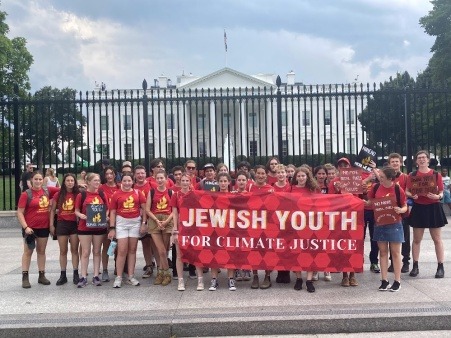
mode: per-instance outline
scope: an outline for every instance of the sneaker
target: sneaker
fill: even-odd
[[[409,272],[410,268],[410,264],[408,262],[404,262],[406,263],[403,263],[401,270],[401,273],[405,273]]]
[[[380,268],[378,264],[376,263],[372,263],[370,266],[370,271],[374,272],[375,273],[380,273]]]
[[[313,293],[315,292],[315,288],[313,282],[314,281],[308,280],[306,282],[306,288],[309,293]]]
[[[197,277],[196,270],[194,269],[189,269],[189,278],[192,279],[196,279]]]
[[[228,283],[229,291],[236,291],[236,289],[235,280],[233,278],[229,278]]]
[[[84,288],[87,284],[87,279],[83,277],[82,276],[79,280],[78,285],[77,283],[77,288]]]
[[[178,280],[178,276],[177,271],[174,267],[174,269],[172,269],[172,279],[177,280]]]
[[[401,288],[400,282],[396,281],[394,281],[392,286],[388,289],[392,292],[396,292],[400,290]]]
[[[391,286],[389,282],[390,281],[384,280],[383,281],[382,279],[381,284],[379,288],[379,291],[387,291]]]
[[[413,267],[409,274],[410,275],[408,276],[415,277],[419,274],[419,270],[418,265],[414,265],[416,264],[414,263]]]
[[[108,270],[103,270],[102,275],[102,282],[109,282],[110,280],[108,272]]]
[[[150,278],[153,274],[153,270],[152,266],[147,266],[145,271],[143,275],[142,274],[142,278]]]
[[[216,291],[219,286],[219,285],[216,279],[214,277],[211,281],[210,288],[209,286],[209,291]]]
[[[246,281],[250,281],[251,279],[251,271],[249,270],[243,270],[243,280]]]
[[[345,287],[349,287],[350,285],[350,281],[348,277],[343,277],[341,284],[341,286]]]
[[[118,276],[116,276],[114,281],[113,288],[121,288],[122,284],[122,277]]]
[[[77,285],[80,279],[78,271],[74,271],[73,276],[73,284]]]
[[[270,277],[269,275],[265,275],[264,281],[263,282],[260,286],[260,289],[267,289],[271,287],[272,286],[271,282]]]
[[[297,278],[294,286],[294,290],[301,290],[302,288],[303,282],[302,278]]]
[[[99,277],[98,276],[94,276],[96,277],[93,277],[92,282],[93,285],[97,286],[101,286],[102,284],[102,283]]]
[[[185,291],[185,284],[183,279],[182,278],[178,280],[178,291]]]
[[[392,263],[391,263],[389,267],[388,268],[388,272],[392,272],[390,273],[394,272],[394,267]]]
[[[132,275],[132,276],[128,278],[127,283],[127,284],[135,286],[139,286],[140,284],[138,280]]]
[[[353,276],[349,278],[349,285],[352,286],[357,286],[359,285],[355,277]]]
[[[237,269],[236,271],[235,269],[235,277],[236,281],[242,281],[243,279],[243,277],[242,270]]]
[[[324,280],[327,281],[331,281],[331,273],[329,272],[324,272]]]
[[[318,281],[319,279],[319,277],[318,272],[313,272],[312,282],[313,281]]]
[[[254,274],[253,276],[253,280],[251,285],[251,289],[258,289],[259,287],[259,278],[257,274]]]
[[[204,279],[200,278],[198,280],[197,289],[195,290],[199,291],[203,291],[204,289],[204,285],[203,280]]]

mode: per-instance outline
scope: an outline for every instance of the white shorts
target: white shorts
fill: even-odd
[[[141,217],[131,218],[125,218],[117,215],[116,220],[116,238],[119,239],[132,237],[130,238],[138,238],[140,237],[140,233]]]

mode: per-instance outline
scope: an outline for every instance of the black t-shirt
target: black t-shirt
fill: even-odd
[[[22,174],[21,178],[22,186],[22,192],[26,191],[29,188],[27,182],[28,181],[31,179],[31,175],[32,173],[28,171],[26,171]]]

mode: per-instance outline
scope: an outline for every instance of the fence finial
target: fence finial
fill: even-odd
[[[144,79],[142,83],[142,88],[145,92],[146,91],[148,87],[146,79]]]

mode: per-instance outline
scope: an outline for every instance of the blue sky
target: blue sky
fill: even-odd
[[[348,83],[358,78],[358,82],[378,82],[386,80],[398,71],[407,71],[413,76],[425,69],[431,55],[430,50],[434,40],[425,34],[417,21],[433,8],[427,0],[185,0],[97,0],[93,1],[77,0],[2,0],[0,10],[7,12],[7,23],[10,28],[10,37],[21,36],[27,39],[29,49],[35,60],[29,75],[33,92],[47,85],[60,88],[69,87],[84,91],[93,89],[95,81],[106,83],[108,89],[120,89],[139,88],[144,77],[150,83],[160,75],[168,76],[175,83],[176,77],[182,73],[203,76],[225,67],[224,28],[228,41],[227,66],[247,74],[269,73],[281,75],[282,80],[291,69],[296,73],[296,81],[311,84]]]

